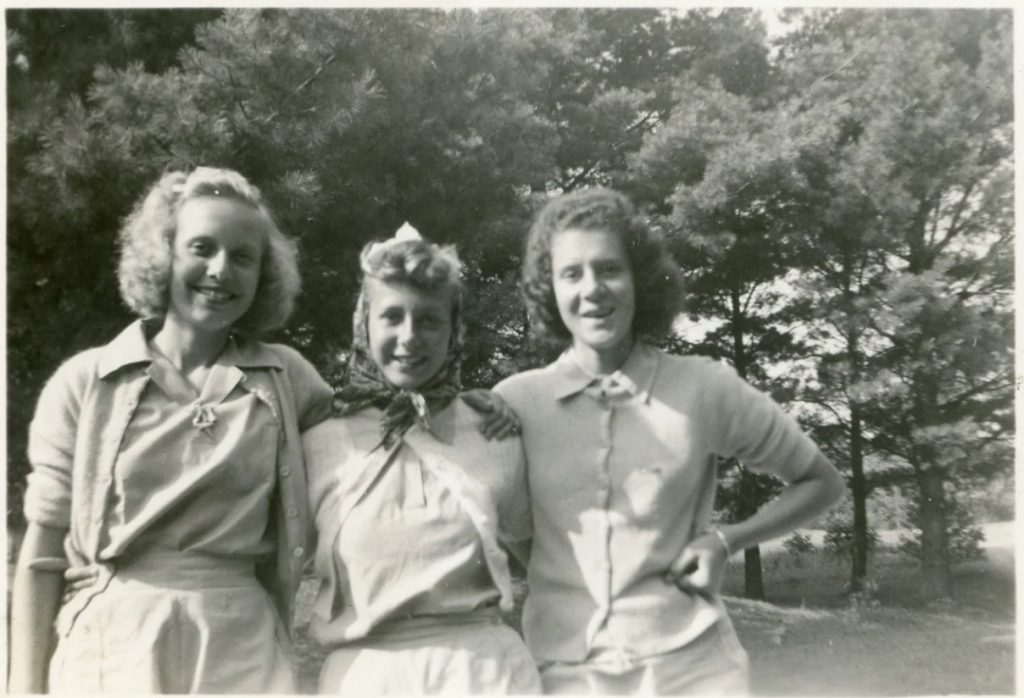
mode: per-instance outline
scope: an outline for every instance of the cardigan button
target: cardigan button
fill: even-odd
[[[293,551],[293,553],[294,557],[299,558],[297,557],[302,557],[305,551],[302,547],[296,547]]]
[[[287,512],[287,516],[292,518],[297,517],[298,513],[298,509],[295,507],[288,507]]]
[[[280,474],[282,477],[286,477],[290,476],[291,472],[291,471],[290,467],[286,466],[285,466],[280,469]]]

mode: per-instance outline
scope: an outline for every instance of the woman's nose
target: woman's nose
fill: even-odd
[[[586,298],[591,298],[598,297],[605,289],[603,281],[593,271],[588,271],[583,274],[581,285],[581,294]]]
[[[229,261],[226,252],[218,252],[207,259],[207,274],[213,278],[222,278],[229,272]]]
[[[413,346],[419,341],[418,333],[414,322],[410,318],[402,323],[398,329],[398,338],[400,343],[404,346]]]

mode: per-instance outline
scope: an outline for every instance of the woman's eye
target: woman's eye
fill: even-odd
[[[571,268],[569,269],[565,269],[560,273],[561,278],[569,280],[575,280],[580,278],[581,274],[580,269]]]
[[[207,256],[212,253],[212,247],[209,243],[202,241],[196,241],[190,244],[190,248],[193,253],[200,256]]]
[[[255,259],[255,255],[248,251],[244,251],[240,252],[237,252],[234,256],[235,261],[241,264],[247,265],[252,263]]]

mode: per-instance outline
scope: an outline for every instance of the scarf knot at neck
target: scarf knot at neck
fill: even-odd
[[[451,380],[449,376],[441,375],[430,381],[418,390],[399,389],[384,380],[374,371],[359,371],[359,362],[355,362],[350,368],[347,385],[336,392],[333,405],[335,413],[339,416],[349,415],[371,406],[381,410],[380,428],[383,445],[389,447],[418,421],[425,428],[430,430],[430,417],[444,409],[457,395],[460,389],[458,382]]]

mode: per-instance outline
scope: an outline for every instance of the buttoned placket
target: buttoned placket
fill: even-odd
[[[587,636],[587,652],[591,649],[596,637],[610,616],[613,599],[613,570],[611,553],[613,529],[612,519],[613,479],[611,468],[611,460],[613,453],[613,435],[616,418],[622,402],[635,396],[634,384],[625,376],[617,372],[596,379],[585,393],[597,402],[600,408],[600,439],[597,455],[597,467],[598,489],[596,499],[602,513],[601,567],[603,586],[603,596],[600,600],[597,610],[598,615],[592,619]]]
[[[296,427],[298,418],[294,411],[294,400],[279,371],[268,371],[273,386],[272,394],[277,396],[277,400],[269,400],[273,414],[279,420],[277,461],[280,465],[277,496],[287,509],[284,521],[285,541],[279,541],[279,545],[289,546],[294,541],[299,542],[304,540],[305,516],[300,521],[298,506],[306,495],[302,473],[293,474],[288,456],[289,448],[299,448]],[[297,584],[302,572],[306,549],[300,544],[292,548],[290,557],[285,557],[289,577]],[[247,374],[243,374],[243,384],[248,378]],[[294,444],[289,444],[290,438],[294,440]],[[284,563],[280,556],[278,562]],[[294,602],[289,598],[288,603]]]
[[[595,504],[601,513],[600,549],[601,553],[600,569],[602,576],[602,595],[599,601],[596,616],[589,625],[587,636],[587,649],[591,647],[597,634],[610,614],[612,597],[611,538],[612,534],[611,513],[612,486],[610,468],[610,460],[612,449],[612,431],[615,409],[609,395],[610,377],[603,377],[586,393],[591,399],[595,399],[600,409],[600,427],[596,466],[597,488],[595,495]]]
[[[277,442],[275,446],[279,455],[282,451],[286,440],[285,430],[281,418],[279,407],[270,390],[248,379],[248,375],[243,372],[239,385],[250,392],[269,408],[274,422],[277,427]],[[299,510],[295,502],[284,496],[285,489],[290,490],[281,481],[291,476],[291,468],[287,465],[283,465],[277,471],[278,481],[281,485],[280,494],[285,515],[290,520],[295,520],[299,515]],[[294,557],[301,558],[305,553],[305,549],[301,546],[294,548],[292,553]],[[280,457],[274,460],[280,461]]]

